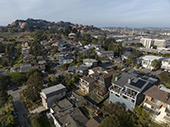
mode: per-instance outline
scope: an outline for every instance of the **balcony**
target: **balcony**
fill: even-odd
[[[143,108],[148,111],[156,115],[159,115],[160,113],[160,111],[157,111],[153,109],[149,108],[145,106]]]
[[[119,94],[122,88],[115,86],[112,85],[110,88],[110,90],[111,90]]]
[[[136,98],[136,94],[131,93],[126,91],[122,91],[122,95],[123,94],[134,99]]]
[[[89,84],[84,83],[86,82],[79,81],[80,86],[87,87]]]

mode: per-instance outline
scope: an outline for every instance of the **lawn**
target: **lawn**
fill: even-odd
[[[85,116],[86,114],[87,118],[88,116],[92,116],[93,112],[94,111],[87,107],[81,107],[80,109]]]
[[[23,62],[23,58],[21,57],[18,58],[14,60],[14,65],[17,64],[19,64]]]
[[[103,97],[102,97],[95,93],[97,92],[93,91],[87,96],[93,100],[98,103],[103,100]]]

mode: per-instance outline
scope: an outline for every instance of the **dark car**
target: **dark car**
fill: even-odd
[[[18,87],[17,87],[13,89],[11,90],[14,91],[18,90]]]

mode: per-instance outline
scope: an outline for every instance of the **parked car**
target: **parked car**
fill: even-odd
[[[18,87],[17,87],[13,89],[11,90],[14,91],[18,90]]]
[[[18,117],[18,113],[17,112],[13,112],[13,115],[16,119]]]

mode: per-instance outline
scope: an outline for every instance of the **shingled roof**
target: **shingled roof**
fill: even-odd
[[[144,91],[144,95],[146,95],[153,98],[165,103],[170,104],[170,92],[165,91],[160,89],[162,87],[158,86],[155,85],[153,86],[145,92]]]

